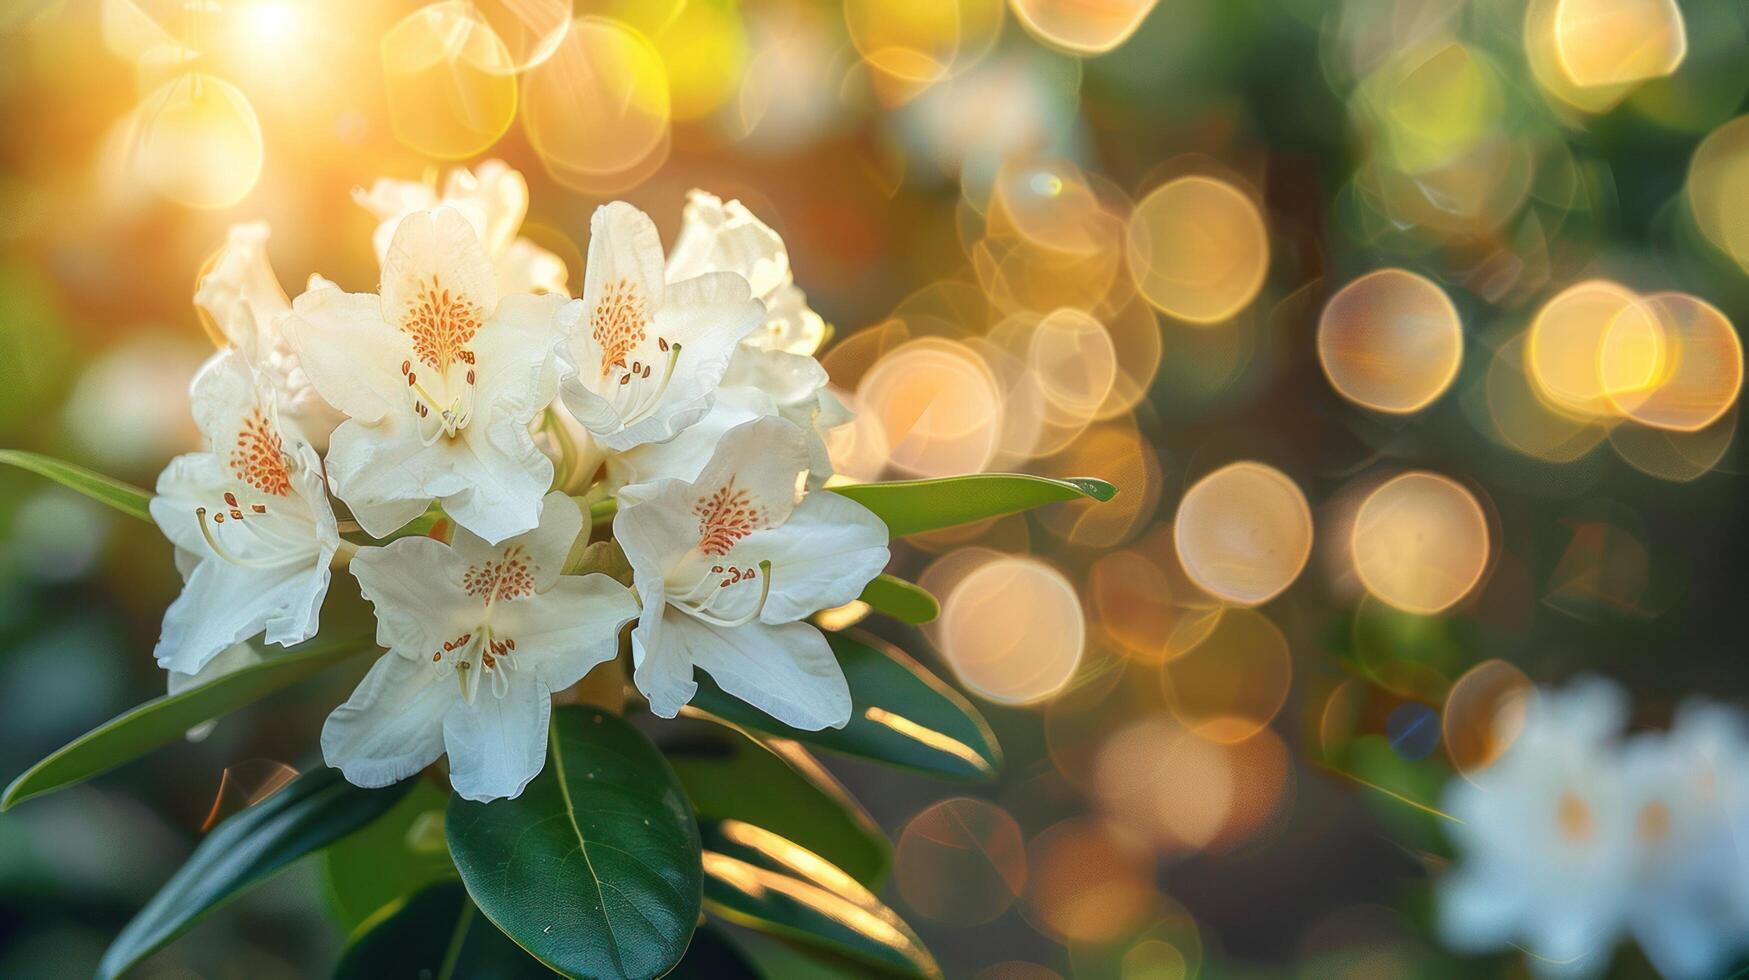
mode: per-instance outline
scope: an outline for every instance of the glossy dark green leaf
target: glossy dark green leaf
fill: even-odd
[[[383,908],[357,931],[334,970],[334,980],[550,980],[554,973],[515,944],[480,913],[458,880],[435,884]]]
[[[845,728],[810,732],[792,728],[719,689],[702,671],[697,674],[698,689],[691,706],[706,715],[759,732],[800,741],[821,748],[943,776],[973,780],[993,780],[1002,760],[997,740],[980,714],[961,696],[905,654],[885,642],[855,630],[826,634],[848,681],[853,701],[852,716]]]
[[[911,625],[919,625],[932,621],[939,615],[940,607],[935,597],[919,585],[883,573],[867,584],[860,598],[874,610]]]
[[[1053,479],[1025,474],[974,474],[948,478],[878,483],[848,484],[830,489],[867,507],[885,522],[892,536],[901,537],[1023,511],[1051,503],[1082,499],[1105,502],[1114,496],[1117,488],[1102,480],[1090,478]]]
[[[700,846],[696,822],[681,783],[652,743],[622,718],[589,707],[557,708],[550,724],[548,757],[545,767],[518,798],[481,804],[453,796],[446,814],[446,834],[454,861],[475,903],[499,928],[542,962],[566,975],[594,977],[652,977],[678,964],[698,919],[701,897]]]
[[[931,955],[907,924],[867,889],[819,855],[767,830],[733,820],[703,823],[706,908],[727,921],[803,943],[862,962],[886,972],[913,977],[939,977],[942,973]]]
[[[323,869],[333,909],[343,929],[349,933],[387,907],[437,882],[458,877],[443,835],[443,817],[450,793],[429,780],[420,778],[412,791],[384,816],[332,845],[322,853]]]
[[[78,783],[184,737],[187,730],[304,679],[351,656],[377,649],[367,636],[351,636],[344,639],[317,638],[283,652],[270,653],[268,659],[181,692],[147,701],[69,742],[14,779],[0,798],[0,811],[27,799]]]
[[[771,830],[827,858],[866,887],[878,888],[890,862],[890,845],[870,816],[804,748],[786,740],[756,741],[731,728],[716,728],[664,744],[661,749],[686,789],[700,820],[736,819]]]
[[[186,862],[119,934],[100,961],[98,977],[116,977],[190,928],[205,915],[304,856],[321,849],[386,812],[413,786],[409,781],[381,789],[364,790],[347,783],[338,771],[321,766],[301,775],[274,794],[227,819],[203,839]]]
[[[0,463],[8,464],[52,480],[128,515],[146,521],[151,520],[148,506],[152,493],[80,466],[40,454],[20,450],[0,449]]]

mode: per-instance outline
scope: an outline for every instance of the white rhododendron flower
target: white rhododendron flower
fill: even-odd
[[[499,293],[489,261],[471,224],[448,207],[411,213],[399,225],[384,263],[380,296],[317,288],[299,296],[284,329],[320,395],[348,416],[332,437],[327,463],[335,491],[367,532],[381,538],[421,514],[435,497],[460,525],[494,543],[536,527],[553,465],[534,445],[528,425],[553,399],[557,379],[552,354],[554,321],[564,297]]]
[[[474,169],[456,168],[449,173],[440,192],[431,182],[378,179],[369,190],[355,189],[354,200],[380,220],[372,239],[380,263],[386,261],[396,229],[401,219],[414,212],[442,206],[454,207],[472,225],[493,265],[501,294],[530,292],[564,294],[567,290],[567,270],[562,259],[519,234],[528,210],[529,196],[525,178],[500,160],[487,160]]]
[[[1749,745],[1739,713],[1711,705],[1686,705],[1671,732],[1622,737],[1626,698],[1615,684],[1589,677],[1532,701],[1521,732],[1502,758],[1471,780],[1454,780],[1445,799],[1459,860],[1440,883],[1440,927],[1448,943],[1461,950],[1480,952],[1519,946],[1529,952],[1531,971],[1548,976],[1597,976],[1608,968],[1618,938],[1630,935],[1664,977],[1692,980],[1718,976],[1749,946],[1749,907],[1744,902],[1742,835],[1749,827]]]
[[[808,461],[802,432],[788,421],[766,417],[738,426],[726,434],[695,480],[668,479],[624,488],[613,530],[632,567],[643,609],[632,637],[636,683],[658,715],[672,718],[696,691],[693,668],[704,668],[724,690],[794,727],[811,730],[846,725],[852,705],[845,678],[822,633],[803,618],[854,599],[888,562],[887,527],[864,507],[829,491],[799,492]]]
[[[564,405],[602,448],[619,452],[644,443],[665,441],[706,415],[735,347],[763,320],[764,308],[751,296],[746,280],[734,273],[714,272],[675,282],[665,279],[663,249],[655,226],[646,215],[621,201],[598,208],[593,217],[582,299],[568,304],[560,317],[564,339],[559,349],[565,372],[562,389]]]
[[[187,674],[197,673],[225,648],[264,632],[266,642],[287,645],[305,640],[317,631],[319,610],[330,580],[330,561],[341,542],[326,492],[321,461],[299,431],[280,414],[273,389],[250,367],[242,353],[227,349],[211,358],[191,382],[190,403],[206,444],[205,451],[178,456],[160,475],[150,509],[153,519],[178,550],[178,566],[186,578],[182,593],[167,611],[154,655],[161,666]]]
[[[824,320],[807,305],[805,294],[795,284],[787,250],[781,238],[736,199],[726,203],[706,191],[695,189],[689,192],[681,230],[667,264],[669,279],[682,279],[719,271],[735,272],[747,280],[754,297],[763,303],[767,311],[763,324],[742,341],[744,347],[807,356],[815,353],[825,337]]]
[[[452,785],[465,798],[482,801],[519,795],[544,764],[552,694],[578,682],[591,668],[616,656],[619,629],[636,615],[637,605],[629,590],[605,575],[561,576],[563,562],[582,529],[582,515],[571,499],[558,491],[547,496],[538,528],[494,545],[459,528],[451,545],[426,537],[405,537],[381,548],[362,548],[350,565],[365,597],[376,607],[378,644],[389,649],[372,667],[349,700],[330,715],[320,737],[325,759],[358,786],[383,786],[415,774],[447,751]]]
[[[292,308],[267,255],[266,246],[271,230],[265,222],[257,221],[231,226],[224,244],[200,279],[194,300],[227,342],[239,350],[275,389],[281,415],[293,421],[318,451],[325,450],[331,433],[343,417],[318,395],[301,368],[281,329],[281,320]],[[330,284],[312,277],[312,288]]]

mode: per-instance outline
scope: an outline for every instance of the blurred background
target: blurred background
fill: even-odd
[[[14,0],[0,24],[0,444],[58,454],[142,485],[196,439],[184,389],[212,345],[190,301],[197,277],[236,221],[269,220],[271,259],[291,294],[316,271],[355,291],[374,287],[373,218],[350,195],[380,176],[441,181],[449,167],[500,158],[527,175],[532,205],[522,234],[565,259],[576,295],[590,211],[617,196],[650,212],[671,244],[689,188],[739,199],[784,236],[798,283],[832,330],[819,356],[858,421],[833,433],[834,467],[851,480],[1010,470],[1108,478],[1121,495],[913,539],[894,561],[943,600],[943,616],[920,631],[868,621],[963,689],[990,719],[1009,757],[1000,781],[970,788],[827,758],[897,845],[885,899],[914,925],[950,977],[1009,980],[1070,978],[1524,976],[1523,957],[1461,958],[1442,950],[1431,927],[1433,883],[1449,861],[1440,787],[1499,755],[1496,707],[1529,686],[1596,671],[1629,687],[1636,726],[1661,727],[1685,695],[1744,696],[1742,585],[1749,575],[1737,399],[1743,361],[1735,325],[1749,315],[1749,10],[1728,0],[670,0]],[[0,976],[87,975],[115,931],[185,856],[203,825],[311,754],[322,718],[364,668],[362,663],[224,720],[214,733],[0,817]],[[0,768],[8,778],[66,740],[163,689],[149,650],[178,582],[161,536],[70,493],[9,470],[0,474]],[[309,862],[221,912],[146,966],[142,976],[287,977],[323,974],[340,946]],[[1623,947],[1610,975],[1651,976],[1639,952]]]

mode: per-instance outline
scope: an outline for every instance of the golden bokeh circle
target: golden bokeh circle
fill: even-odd
[[[216,210],[237,203],[253,189],[262,170],[264,156],[261,129],[253,107],[243,92],[226,80],[193,71],[173,78],[144,99],[137,111],[137,126],[129,160],[134,171],[159,194],[188,207]]]
[[[936,802],[910,819],[899,835],[894,852],[894,878],[900,894],[911,908],[930,920],[967,928],[991,921],[1006,911],[1023,892],[1027,878],[1025,843],[1020,827],[1011,815],[994,804],[965,796]]]
[[[1191,734],[1167,718],[1149,717],[1116,731],[1100,748],[1094,768],[1094,783],[1099,800],[1113,818],[1151,837],[1158,847],[1197,850],[1213,842],[1227,822],[1234,791],[1231,769],[1224,747]]]
[[[1720,126],[1702,140],[1691,158],[1686,184],[1688,204],[1697,226],[1709,241],[1745,269],[1749,269],[1749,210],[1742,207],[1741,202],[1749,198],[1749,114],[1732,119]]]
[[[1004,0],[843,0],[843,17],[852,45],[870,67],[899,81],[928,85],[943,80],[968,69],[990,51],[999,37],[1005,16]]]
[[[572,0],[469,0],[479,15],[496,34],[509,54],[509,66],[512,72],[522,72],[541,64],[554,53],[570,29],[575,14]]]
[[[939,633],[943,656],[963,684],[979,696],[998,703],[1014,705],[1034,704],[1053,696],[1067,684],[1081,663],[1086,637],[1084,615],[1075,589],[1057,569],[1029,557],[1003,556],[984,563],[961,579],[943,599]]]
[[[1294,582],[1309,559],[1313,537],[1312,514],[1305,497],[1293,480],[1278,470],[1261,463],[1246,461],[1231,464],[1203,477],[1185,493],[1175,519],[1175,543],[1186,573],[1199,587],[1230,602],[1249,606],[1268,602]]]
[[[671,99],[666,68],[660,54],[644,36],[612,20],[588,16],[578,17],[551,55],[521,78],[522,120],[525,133],[549,174],[562,184],[585,193],[599,192],[615,178],[632,173],[642,174],[645,163],[665,151],[670,141]]]
[[[1034,838],[1027,847],[1030,873],[1027,902],[1033,921],[1045,934],[1064,941],[1109,942],[1123,936],[1149,919],[1159,904],[1153,881],[1153,864],[1144,839],[1123,827],[1095,817],[1080,817],[1057,823]]]
[[[1517,666],[1498,659],[1491,659],[1473,666],[1453,683],[1447,694],[1441,716],[1442,742],[1454,769],[1467,778],[1486,768],[1503,755],[1522,730],[1528,708],[1536,692],[1535,686]]]
[[[398,141],[417,152],[442,159],[461,159],[477,155],[493,145],[505,133],[515,116],[518,102],[515,61],[505,43],[470,0],[446,0],[413,11],[385,32],[380,45],[389,123]]]
[[[1130,38],[1157,4],[1159,0],[1112,0],[1091,4],[1083,0],[1011,0],[1011,8],[1020,22],[1031,34],[1047,44],[1073,54],[1089,56],[1111,52]]]
[[[1293,674],[1291,653],[1285,636],[1268,617],[1253,609],[1230,607],[1222,610],[1206,634],[1188,651],[1166,662],[1161,669],[1162,686],[1168,706],[1176,720],[1194,735],[1212,742],[1235,743],[1251,738],[1268,725],[1286,702]]]
[[[1031,333],[1027,353],[1027,363],[1038,380],[1039,387],[1052,407],[1070,419],[1082,422],[1092,418],[1105,402],[1118,377],[1117,354],[1109,333],[1101,322],[1082,310],[1063,307],[1043,317]]]
[[[1744,365],[1742,344],[1730,320],[1714,306],[1692,295],[1676,292],[1658,292],[1642,297],[1658,322],[1663,340],[1663,354],[1656,382],[1620,406],[1631,419],[1651,427],[1681,432],[1697,432],[1713,424],[1735,404],[1743,385]],[[1605,347],[1604,375],[1613,374],[1608,360],[1617,353],[1614,347]]]
[[[1268,232],[1261,210],[1249,196],[1231,184],[1211,177],[1195,175],[1176,178],[1154,189],[1134,207],[1127,224],[1126,255],[1138,292],[1163,313],[1192,323],[1211,324],[1228,320],[1251,303],[1262,288],[1270,264]]]
[[[1655,313],[1641,297],[1618,283],[1595,278],[1572,285],[1548,300],[1537,312],[1527,334],[1524,351],[1526,373],[1541,396],[1556,408],[1583,417],[1618,416],[1623,406],[1643,397],[1660,379],[1665,357],[1664,333]]]
[[[1371,492],[1358,508],[1350,540],[1350,554],[1356,573],[1367,590],[1382,601],[1402,611],[1422,615],[1436,614],[1459,602],[1475,588],[1488,565],[1490,549],[1487,518],[1473,495],[1453,480],[1433,473],[1419,471],[1401,474]]]
[[[1550,23],[1555,58],[1567,80],[1582,89],[1620,85],[1670,75],[1682,62],[1687,52],[1687,39],[1682,14],[1674,0],[1555,0]]]
[[[1421,410],[1441,395],[1456,378],[1462,360],[1463,334],[1457,310],[1442,289],[1428,278],[1400,269],[1381,269],[1354,280],[1331,297],[1320,316],[1317,334],[1318,354],[1326,376],[1343,397],[1363,407],[1383,412],[1403,414]]]
[[[1000,388],[988,365],[964,344],[942,338],[924,337],[906,342],[883,356],[862,378],[855,394],[862,411],[880,423],[892,467],[914,477],[939,477],[982,471],[989,465],[997,449],[1003,426],[1003,407]]]

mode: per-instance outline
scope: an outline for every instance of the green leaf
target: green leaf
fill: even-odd
[[[357,931],[334,970],[335,980],[551,980],[553,972],[527,954],[480,913],[459,881],[441,882],[383,908]]]
[[[867,584],[860,598],[875,610],[907,624],[919,625],[932,621],[939,615],[940,607],[935,597],[919,585],[883,573]]]
[[[731,820],[703,824],[706,908],[730,922],[814,946],[903,976],[928,978],[941,976],[940,968],[909,926],[869,891],[830,862],[787,839],[755,826]]]
[[[830,489],[865,506],[885,522],[892,536],[901,537],[1023,511],[1050,503],[1082,499],[1105,502],[1113,497],[1117,489],[1105,481],[1089,478],[1053,479],[1023,474],[975,474],[957,477],[897,482],[849,484]]]
[[[885,642],[856,630],[825,634],[847,678],[853,702],[851,718],[845,728],[809,732],[790,727],[721,690],[704,672],[697,673],[698,690],[691,703],[692,708],[716,719],[767,734],[800,741],[820,748],[949,777],[985,781],[993,779],[1002,762],[997,740],[979,713],[961,696],[905,654]]]
[[[20,450],[0,449],[0,461],[47,478],[130,516],[151,522],[148,504],[153,495],[142,489],[77,465],[40,454]]]
[[[684,958],[673,971],[665,975],[665,980],[767,980],[752,963],[745,951],[723,934],[720,928],[705,923],[695,931]]]
[[[324,847],[388,811],[412,786],[408,781],[384,789],[365,790],[347,783],[338,771],[323,766],[303,774],[272,795],[224,821],[201,841],[188,860],[120,933],[101,959],[97,973],[100,978],[116,977],[193,926],[207,914],[302,857]]]
[[[662,751],[682,782],[700,819],[744,821],[779,834],[829,859],[866,887],[878,888],[890,862],[890,845],[870,816],[807,751],[795,743],[776,739],[765,745],[731,729],[714,729],[691,738],[662,744]]]
[[[681,783],[652,743],[623,719],[592,708],[573,706],[556,709],[550,726],[548,764],[519,797],[481,804],[453,796],[446,816],[446,833],[452,855],[471,896],[488,918],[527,951],[553,969],[576,977],[648,977],[660,975],[679,962],[697,923],[701,899],[700,845],[696,823]]]
[[[369,637],[355,636],[340,640],[317,638],[263,661],[192,688],[143,703],[66,744],[17,777],[0,796],[0,810],[7,809],[24,800],[78,783],[184,737],[187,730],[306,678],[361,651],[375,648]]]
[[[322,853],[322,864],[333,909],[343,929],[350,933],[384,909],[434,883],[458,876],[443,836],[443,816],[450,794],[427,779],[419,779],[414,789],[384,816],[332,845]]]

